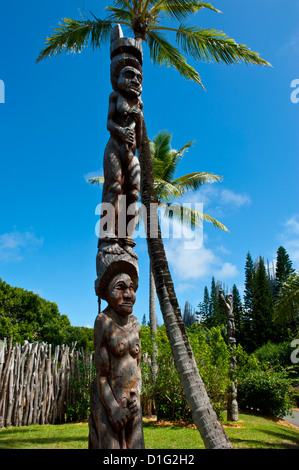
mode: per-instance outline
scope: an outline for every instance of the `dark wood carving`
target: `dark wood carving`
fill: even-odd
[[[238,421],[238,414],[237,391],[237,382],[235,377],[236,371],[237,362],[235,352],[236,345],[235,332],[235,327],[233,305],[233,295],[229,292],[225,297],[221,288],[219,291],[221,299],[226,311],[227,327],[227,340],[230,350],[231,355],[230,360],[230,368],[229,372],[230,378],[230,383],[228,387],[228,391],[227,398],[228,401],[227,406],[227,417],[228,421]]]
[[[144,448],[141,407],[140,403],[141,385],[140,359],[141,355],[140,338],[140,327],[137,319],[132,313],[139,279],[137,256],[134,251],[135,244],[133,237],[137,220],[137,203],[140,187],[140,168],[138,159],[135,154],[140,144],[143,120],[141,95],[142,89],[142,49],[133,38],[123,38],[121,29],[118,24],[112,29],[110,54],[111,60],[111,83],[114,92],[110,93],[107,125],[110,135],[104,154],[104,176],[105,180],[102,197],[102,210],[96,266],[97,276],[95,287],[97,296],[107,302],[108,306],[96,316],[94,331],[96,378],[91,387],[89,429],[89,449],[137,449]]]

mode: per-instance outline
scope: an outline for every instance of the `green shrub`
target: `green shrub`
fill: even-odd
[[[143,383],[142,392],[144,402],[152,397],[154,398],[157,415],[158,419],[173,420],[191,420],[191,415],[174,363],[171,348],[166,334],[165,327],[158,327],[157,337],[158,349],[159,353],[158,358],[158,376],[154,385],[152,381],[146,366],[142,366],[142,377]],[[197,325],[193,325],[192,327],[187,329],[189,339],[199,371],[213,406],[218,416],[225,407],[228,382],[229,351],[221,334],[220,327],[204,330]],[[149,327],[141,327],[142,352],[151,355],[151,345]]]
[[[267,363],[273,366],[277,365],[284,366],[291,366],[291,358],[290,360],[292,350],[290,342],[288,341],[277,344],[273,343],[269,341],[258,349],[254,353],[258,359],[262,363]]]
[[[250,409],[259,411],[266,415],[275,415],[279,417],[282,417],[290,413],[293,405],[292,398],[292,391],[291,380],[287,377],[287,372],[282,369],[279,371],[272,369],[268,369],[266,370],[252,370],[254,371],[244,373],[239,379],[238,388],[238,400],[239,406],[243,409]]]
[[[70,398],[67,404],[66,416],[67,422],[73,421],[74,422],[83,420],[88,418],[90,411],[90,390],[91,384],[95,376],[95,368],[94,363],[87,363],[83,360],[79,360],[78,368],[79,370],[79,375],[77,372],[76,376],[71,378],[70,383]]]

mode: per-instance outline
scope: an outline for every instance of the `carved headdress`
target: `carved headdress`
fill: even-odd
[[[97,256],[97,271],[98,277],[95,282],[95,287],[96,295],[102,299],[106,300],[108,285],[111,280],[118,274],[125,273],[129,275],[133,283],[135,293],[138,287],[139,277],[138,265],[136,260],[126,253],[117,255],[113,254],[99,252]]]
[[[143,57],[142,48],[141,44],[132,38],[124,38],[122,30],[119,24],[115,25],[111,31],[110,46],[110,50],[111,66],[110,70],[111,82],[113,88],[116,92],[118,77],[120,72],[124,67],[129,66],[133,67],[139,71],[142,75],[142,69]]]

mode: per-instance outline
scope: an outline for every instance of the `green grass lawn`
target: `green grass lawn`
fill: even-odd
[[[0,429],[0,449],[88,449],[88,423],[77,423],[75,424],[51,425],[36,425],[18,428],[16,427]],[[263,417],[240,413],[238,427],[225,427],[226,432],[234,448],[246,449],[251,448],[282,449],[299,449],[299,429],[285,426]],[[160,426],[152,422],[144,422],[144,436],[146,449],[203,449],[204,447],[198,431],[189,427],[183,427],[174,425]]]

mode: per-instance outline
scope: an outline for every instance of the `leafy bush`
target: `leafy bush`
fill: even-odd
[[[275,344],[269,341],[269,342],[265,344],[255,351],[256,356],[261,363],[267,363],[272,366],[279,365],[284,366],[288,366],[292,364],[290,359],[292,350],[290,342],[288,341],[277,344]]]
[[[292,393],[291,380],[289,379],[286,371],[282,369],[278,371],[271,368],[264,370],[252,370],[254,371],[244,373],[239,379],[238,388],[238,402],[240,407],[244,409],[249,409],[261,411],[264,415],[275,415],[279,417],[282,417],[290,413],[293,405],[292,398]]]
[[[142,377],[143,383],[142,392],[144,401],[148,400],[150,397],[154,398],[157,415],[158,419],[178,420],[182,419],[187,420],[191,420],[191,415],[174,363],[171,348],[166,333],[165,327],[158,327],[157,337],[158,349],[159,353],[158,358],[158,375],[155,383],[153,383],[150,377],[146,366],[142,366]],[[227,385],[228,383],[229,351],[221,334],[220,327],[204,330],[197,325],[194,325],[187,329],[189,339],[200,374],[204,382],[208,394],[218,417],[225,406]],[[151,355],[151,345],[149,327],[142,327],[141,332],[142,352]]]
[[[72,377],[70,383],[70,390],[71,398],[68,403],[67,407],[66,416],[68,422],[73,421],[73,422],[82,420],[87,419],[90,413],[90,390],[91,384],[95,376],[95,368],[94,363],[89,364],[83,361],[85,360],[80,360],[78,365],[79,373],[76,373],[76,376]]]

